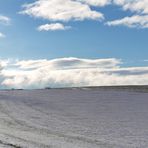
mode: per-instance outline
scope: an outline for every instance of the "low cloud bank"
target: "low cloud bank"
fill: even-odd
[[[44,60],[32,60],[20,61],[16,61],[0,60],[0,88],[13,88],[20,89],[18,88],[28,89],[32,89],[50,87],[66,87],[89,86],[98,86],[121,85],[148,85],[148,67],[131,67],[125,68],[120,66],[121,64],[121,60],[112,58],[110,59],[85,59],[73,58],[62,58],[50,60],[42,59]]]

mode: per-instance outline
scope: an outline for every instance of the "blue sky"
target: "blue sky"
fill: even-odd
[[[113,26],[103,25],[108,21],[113,20],[125,17],[134,15],[134,13],[128,10],[126,11],[123,10],[121,5],[109,5],[102,7],[98,7],[90,6],[92,10],[98,11],[104,14],[105,20],[101,21],[95,20],[89,20],[85,19],[82,21],[77,21],[71,20],[64,23],[68,26],[72,26],[72,28],[67,30],[43,31],[38,31],[37,27],[43,24],[52,23],[52,21],[47,19],[39,18],[35,18],[34,16],[30,16],[23,14],[18,13],[23,10],[22,5],[26,3],[33,3],[33,0],[20,0],[22,1],[14,0],[0,0],[0,14],[8,17],[11,19],[9,25],[0,24],[0,30],[6,37],[0,39],[0,58],[35,59],[44,59],[42,58],[51,59],[61,57],[68,57],[91,58],[115,58],[122,59],[128,65],[132,64],[135,65],[145,65],[148,63],[142,61],[148,59],[148,44],[147,40],[148,36],[148,28],[142,28],[122,26]]]
[[[27,88],[25,89],[52,87],[92,86],[125,85],[148,85],[148,0],[1,0],[0,3],[0,89],[19,88]]]

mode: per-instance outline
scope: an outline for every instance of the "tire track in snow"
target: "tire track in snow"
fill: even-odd
[[[0,139],[0,144],[6,146],[8,146],[14,148],[22,148],[22,147],[11,143],[7,143],[1,140]]]

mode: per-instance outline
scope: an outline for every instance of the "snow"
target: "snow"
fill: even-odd
[[[139,87],[136,90],[128,88],[124,89],[112,88],[78,88],[68,89],[63,89],[34,90],[0,90],[0,147],[13,148],[85,148],[137,148],[148,147],[148,92],[146,88],[143,92]]]

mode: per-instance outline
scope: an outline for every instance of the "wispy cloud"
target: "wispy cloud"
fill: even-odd
[[[12,20],[8,17],[3,15],[0,15],[0,24],[5,25],[9,25],[10,24],[10,20]],[[5,38],[6,36],[4,33],[0,32],[0,38]]]
[[[60,58],[62,59],[45,60],[47,59],[41,60],[31,60],[11,62],[7,62],[5,65],[3,61],[3,66],[1,66],[0,75],[0,88],[34,88],[57,87],[62,87],[69,86],[67,87],[76,86],[90,86],[113,85],[133,85],[148,84],[148,67],[126,67],[126,68],[119,66],[121,65],[121,61],[117,59],[89,59],[69,58]]]
[[[6,16],[2,15],[0,15],[0,23],[6,25],[8,25],[10,22],[10,18]]]
[[[112,0],[76,0],[84,3],[85,3],[91,6],[93,6],[102,7],[107,5],[111,3]]]
[[[126,17],[122,19],[111,21],[107,22],[106,24],[109,26],[117,26],[121,25],[130,27],[143,28],[148,28],[148,15],[141,15],[143,16],[137,15],[133,15],[135,16],[127,17]]]
[[[42,25],[37,28],[38,31],[51,31],[62,30],[66,30],[72,28],[69,26],[64,26],[63,24],[59,23],[53,23],[51,24],[46,24]]]
[[[6,36],[4,34],[0,32],[0,38],[4,38]]]

